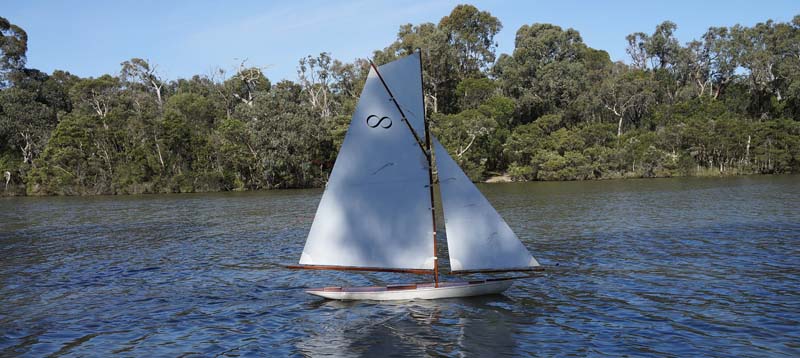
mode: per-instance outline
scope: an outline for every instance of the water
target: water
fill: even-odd
[[[0,356],[345,356],[525,356],[648,355],[671,356],[800,356],[800,176],[720,178],[716,179],[672,179],[483,185],[482,189],[541,263],[552,267],[534,278],[518,281],[506,294],[476,298],[386,303],[325,301],[303,293],[300,288],[324,285],[362,285],[416,281],[424,277],[397,274],[290,271],[279,266],[298,260],[321,190],[210,194],[67,198],[0,198]]]

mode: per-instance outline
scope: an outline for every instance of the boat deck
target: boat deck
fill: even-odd
[[[435,288],[435,284],[432,282],[427,282],[423,283],[397,284],[382,286],[348,287],[333,286],[313,288],[307,289],[307,291],[326,292],[377,292],[390,291],[413,290],[424,288]],[[482,280],[458,281],[440,282],[438,288],[466,286],[491,282],[511,280],[520,278],[522,277],[509,277],[507,278],[497,278]]]

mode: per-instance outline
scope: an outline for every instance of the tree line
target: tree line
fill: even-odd
[[[651,31],[627,35],[629,62],[612,62],[607,52],[586,46],[577,30],[544,23],[525,25],[517,30],[513,53],[497,55],[496,34],[503,28],[499,19],[470,5],[459,5],[437,23],[401,25],[394,43],[374,52],[372,60],[380,65],[421,49],[423,62],[424,96],[433,132],[474,181],[502,174],[514,180],[568,180],[799,172],[800,168],[800,15],[785,23],[770,20],[751,26],[712,27],[700,38],[681,45],[674,34],[678,26],[666,20]],[[23,29],[0,16],[0,163],[5,195],[65,195],[181,192],[316,187],[325,185],[369,68],[367,58],[344,63],[324,53],[299,59],[296,81],[271,82],[259,67],[242,62],[237,68],[172,80],[161,77],[156,64],[136,57],[122,63],[119,73],[84,79],[59,69],[50,74],[26,67],[27,35]]]

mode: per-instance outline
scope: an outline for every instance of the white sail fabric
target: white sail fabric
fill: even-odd
[[[437,140],[433,138],[435,157],[443,206],[451,271],[520,269],[539,265],[503,219],[461,169]]]
[[[404,269],[433,269],[433,237],[427,160],[407,125],[401,121],[401,115],[374,70],[371,70],[315,216],[300,262],[303,265],[323,265]],[[419,55],[413,55],[379,67],[380,73],[417,133],[424,139],[423,105]]]

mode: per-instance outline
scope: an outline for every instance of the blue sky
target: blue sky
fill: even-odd
[[[28,66],[50,72],[55,69],[64,69],[80,76],[94,76],[118,72],[122,61],[135,57],[145,58],[156,64],[162,75],[169,79],[209,73],[216,67],[232,69],[245,57],[249,64],[263,67],[270,80],[295,79],[297,62],[300,57],[325,51],[344,61],[370,56],[373,50],[383,48],[392,42],[400,25],[407,23],[437,22],[461,1],[440,0],[424,1],[385,1],[373,0],[327,1],[304,0],[288,1],[72,1],[4,0],[0,14],[26,30],[29,36]],[[750,25],[767,20],[789,21],[800,12],[800,0],[757,1],[688,1],[678,0],[659,2],[648,0],[626,1],[469,1],[482,10],[487,10],[502,21],[503,29],[496,38],[499,44],[498,53],[513,51],[515,32],[521,25],[542,22],[578,29],[588,46],[608,51],[613,60],[626,60],[624,36],[639,31],[650,33],[658,23],[668,19],[678,24],[677,36],[682,43],[698,37],[710,26]]]

